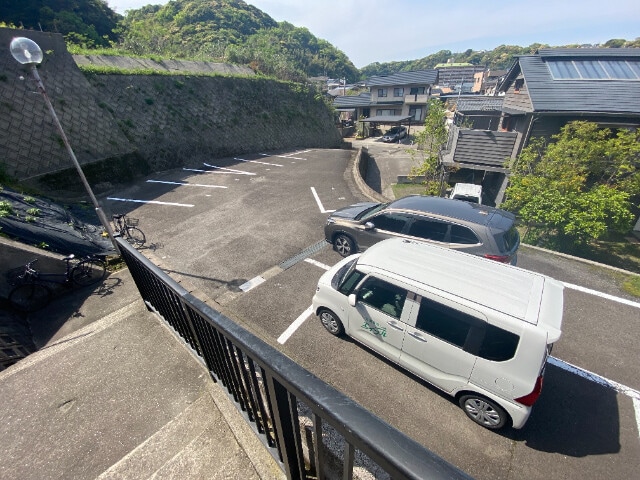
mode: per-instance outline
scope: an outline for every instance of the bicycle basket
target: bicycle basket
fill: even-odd
[[[125,220],[125,224],[128,226],[138,226],[139,222],[139,219],[126,216],[124,220]]]

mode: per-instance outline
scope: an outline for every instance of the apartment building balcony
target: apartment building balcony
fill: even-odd
[[[411,105],[423,104],[423,105],[427,103],[429,98],[429,95],[425,94],[411,94],[409,95],[405,95],[404,100],[404,104]]]

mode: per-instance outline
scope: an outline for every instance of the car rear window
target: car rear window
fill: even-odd
[[[503,239],[505,251],[511,251],[519,245],[520,239],[519,233],[515,226],[512,226],[508,231],[503,234]]]

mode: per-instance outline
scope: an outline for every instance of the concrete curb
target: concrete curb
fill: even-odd
[[[595,266],[607,269],[631,276],[636,276],[640,277],[640,274],[605,264],[586,259],[555,251],[532,245],[521,243],[521,247],[528,248],[546,253],[555,255],[564,258]]]

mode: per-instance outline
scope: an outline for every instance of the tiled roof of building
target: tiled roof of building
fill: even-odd
[[[504,98],[503,96],[477,96],[475,97],[461,97],[456,104],[456,110],[461,112],[470,111],[501,111]]]
[[[371,93],[362,93],[357,96],[351,96],[349,95],[336,97],[333,103],[335,108],[345,108],[368,107],[371,103]]]
[[[526,84],[526,90],[530,98],[534,111],[563,112],[582,112],[623,115],[627,114],[640,115],[640,48],[579,48],[575,49],[540,49],[537,54],[518,57],[499,89],[506,92],[515,79],[522,73]],[[634,66],[637,78],[621,79],[587,78],[554,78],[549,67],[552,62],[567,62],[572,60],[576,62],[609,62],[624,61]]]
[[[369,87],[376,86],[426,85],[432,85],[436,83],[438,74],[437,70],[423,70],[419,71],[398,72],[390,75],[375,76],[371,77],[365,81],[365,85]]]

